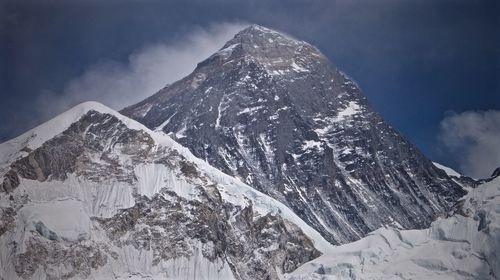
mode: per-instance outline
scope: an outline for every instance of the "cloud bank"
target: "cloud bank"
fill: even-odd
[[[66,84],[62,93],[56,94],[48,92],[41,94],[38,101],[39,115],[43,118],[50,117],[84,101],[97,101],[117,110],[137,102],[153,94],[168,84],[176,81],[193,71],[197,63],[203,60],[222,47],[225,42],[232,38],[235,34],[247,25],[240,23],[220,23],[204,28],[199,28],[190,32],[185,36],[173,44],[158,43],[147,46],[132,53],[125,63],[111,60],[102,60],[91,66],[81,76],[71,80]]]
[[[452,114],[444,118],[440,124],[442,142],[456,157],[464,174],[477,178],[485,178],[489,177],[495,168],[500,166],[500,111],[493,110],[487,111],[468,111],[458,114]]]

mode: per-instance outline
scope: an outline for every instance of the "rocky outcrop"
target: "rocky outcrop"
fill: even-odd
[[[211,187],[212,194],[201,190],[205,199],[189,201],[178,196],[172,192],[163,192],[151,199],[144,197],[139,198],[135,206],[121,211],[116,216],[105,219],[97,219],[115,245],[119,247],[129,245],[139,250],[153,250],[153,264],[159,264],[162,260],[166,260],[192,256],[197,248],[192,247],[193,239],[201,243],[203,257],[214,262],[218,259],[226,260],[231,266],[232,271],[242,279],[278,279],[282,272],[291,272],[303,263],[319,256],[320,253],[298,227],[284,220],[279,216],[270,214],[263,216],[254,217],[254,211],[251,206],[243,208],[224,202],[221,198],[216,188]]]
[[[53,240],[49,241],[45,240],[40,240],[42,236],[36,236],[26,241],[27,248],[25,252],[15,255],[13,261],[17,275],[24,279],[44,278],[49,279],[57,279],[86,278],[90,276],[92,271],[107,264],[108,257],[104,251],[105,244],[98,244],[94,243],[86,244],[81,243],[73,244],[66,244]]]
[[[0,192],[4,192],[8,193],[14,190],[19,184],[19,178],[17,172],[11,169],[3,176],[3,181],[0,188]]]
[[[0,236],[1,236],[6,232],[13,229],[15,225],[14,226],[15,216],[15,210],[11,207],[8,207],[0,209]]]
[[[491,176],[491,178],[495,178],[499,176],[500,176],[500,167],[499,167],[497,168],[493,171],[493,172]]]

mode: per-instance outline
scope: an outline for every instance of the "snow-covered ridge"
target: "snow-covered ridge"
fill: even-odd
[[[444,171],[448,176],[457,177],[461,177],[462,175],[453,169],[448,167],[435,162],[432,163],[438,168]]]
[[[3,150],[7,146],[12,146],[19,143],[31,149],[35,149],[41,146],[43,143],[66,130],[70,125],[77,121],[88,112],[92,110],[103,113],[110,114],[117,117],[122,121],[128,125],[134,126],[134,129],[141,129],[145,127],[138,123],[134,122],[118,113],[112,109],[100,103],[91,101],[77,105],[42,124],[30,130],[15,138],[0,144],[0,150]]]
[[[0,144],[0,175],[3,175],[5,167],[25,154],[20,150],[27,149],[33,150],[38,148],[47,141],[60,134],[67,129],[84,115],[90,111],[96,111],[105,114],[109,114],[116,117],[131,129],[148,131],[150,130],[141,124],[122,115],[110,108],[100,103],[92,101],[79,104],[44,123],[30,130],[15,138]]]

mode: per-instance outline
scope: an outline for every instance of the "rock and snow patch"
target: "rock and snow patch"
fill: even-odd
[[[135,167],[134,172],[138,180],[136,185],[138,194],[148,196],[146,197],[151,198],[156,194],[160,192],[163,188],[173,191],[180,196],[189,199],[194,198],[196,192],[193,184],[186,181],[172,170],[160,164],[151,164],[140,164]]]
[[[7,171],[6,168],[14,161],[26,155],[27,151],[39,148],[42,144],[60,134],[69,128],[71,124],[75,123],[90,111],[94,111],[111,115],[117,118],[124,124],[131,129],[138,130],[151,131],[143,125],[129,118],[124,116],[112,109],[100,103],[92,101],[88,101],[80,104],[44,123],[15,138],[0,144],[0,177]]]
[[[321,126],[313,130],[320,136],[323,136],[327,134],[342,122],[347,122],[351,120],[355,116],[359,114],[363,111],[363,107],[358,104],[358,103],[354,101],[348,102],[346,107],[341,109],[337,112],[336,116],[325,117],[320,113],[313,118],[318,124],[321,124]]]
[[[357,103],[354,101],[350,101],[347,106],[347,107],[340,111],[338,113],[336,117],[336,121],[341,121],[346,119],[354,115],[358,114],[361,110],[361,106]]]
[[[220,50],[215,54],[221,56],[225,59],[229,57],[232,53],[235,48],[241,44],[235,43],[237,44],[232,44]]]
[[[310,72],[309,70],[303,67],[298,65],[295,61],[292,61],[291,66],[294,71],[299,73],[304,72]]]
[[[52,201],[41,203],[32,203],[21,208],[18,214],[21,222],[27,226],[29,230],[34,230],[38,232],[47,239],[56,240],[78,241],[90,238],[90,231],[91,223],[89,215],[84,209],[82,202],[72,199],[65,199],[67,200]]]
[[[20,196],[25,195],[30,199],[33,204],[38,203],[42,205],[48,203],[55,201],[63,201],[67,200],[79,202],[72,205],[81,207],[89,216],[98,217],[110,217],[116,214],[118,210],[131,207],[135,204],[133,194],[133,186],[124,182],[119,182],[113,179],[103,182],[95,182],[80,178],[71,173],[65,181],[49,181],[41,182],[32,180],[22,179],[20,185],[12,194]],[[0,206],[4,205],[3,201]]]
[[[118,251],[118,258],[112,262],[111,266],[115,267],[114,270],[120,273],[113,273],[113,279],[120,280],[142,280],[146,279],[151,280],[178,279],[190,279],[207,280],[218,279],[231,280],[235,279],[228,263],[220,260],[212,261],[203,256],[202,251],[207,244],[203,244],[199,242],[194,242],[194,254],[189,257],[181,257],[165,261],[161,261],[158,265],[153,265],[153,252],[139,250],[129,245],[125,246]],[[122,266],[127,263],[127,267]]]
[[[302,150],[306,151],[310,149],[322,149],[322,143],[314,140],[306,140],[303,145],[302,148]]]

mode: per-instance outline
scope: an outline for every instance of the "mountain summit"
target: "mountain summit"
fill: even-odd
[[[237,177],[254,188],[269,195],[285,204],[333,244],[356,240],[385,224],[406,229],[427,227],[436,216],[447,213],[464,193],[463,189],[444,172],[436,167],[374,111],[354,81],[340,71],[314,46],[265,27],[253,25],[238,33],[217,52],[197,65],[194,72],[139,103],[124,109],[122,113],[144,124],[151,129],[164,131],[191,150],[193,154],[228,174]]]
[[[198,69],[208,64],[225,63],[232,61],[239,61],[243,60],[252,61],[262,66],[272,75],[279,75],[291,70],[298,72],[307,72],[306,64],[311,63],[319,57],[323,57],[326,60],[320,52],[313,46],[305,42],[294,39],[289,36],[258,25],[253,25],[241,31],[232,39],[225,44],[222,49],[217,52],[209,58],[198,65]],[[315,59],[307,58],[312,55]]]

